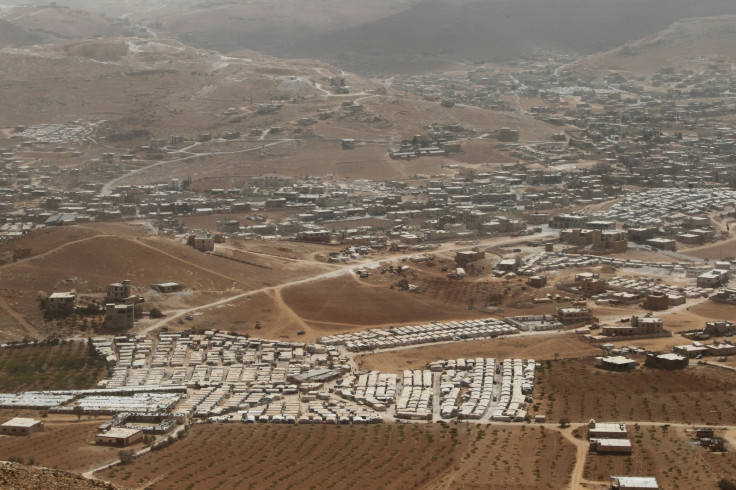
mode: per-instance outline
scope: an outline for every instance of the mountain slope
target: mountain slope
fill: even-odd
[[[674,23],[665,29],[655,34],[614,49],[594,55],[587,59],[576,64],[576,68],[588,69],[592,72],[599,69],[622,71],[651,75],[657,72],[660,67],[668,65],[684,68],[690,68],[698,72],[707,66],[704,61],[713,61],[717,58],[729,63],[736,63],[736,53],[733,48],[736,43],[736,16],[722,16],[718,17],[684,19]]]
[[[478,1],[459,6],[440,0],[421,4],[400,13],[353,28],[313,37],[296,45],[285,45],[274,54],[320,58],[354,71],[405,71],[414,65],[442,59],[501,61],[514,58],[535,48],[560,49],[586,54],[608,49],[650,35],[680,19],[694,16],[736,14],[736,4],[730,0],[705,0],[697,3],[681,0],[522,0]]]

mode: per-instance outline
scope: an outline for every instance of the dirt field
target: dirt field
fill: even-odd
[[[46,428],[45,432],[34,433],[28,436],[0,436],[0,460],[14,460],[25,463],[72,471],[83,472],[116,459],[119,448],[100,446],[94,444],[98,426],[102,423],[102,419],[91,421],[83,420],[79,422],[75,421],[66,421],[62,422],[46,421]],[[9,412],[4,411],[0,413],[3,423],[12,417]],[[130,448],[137,450],[143,447],[140,443]]]
[[[541,360],[554,359],[556,353],[561,358],[565,358],[594,355],[600,353],[600,349],[572,335],[543,335],[539,336],[514,336],[483,341],[463,342],[456,342],[414,349],[407,349],[357,356],[356,361],[361,368],[386,372],[393,372],[406,369],[422,369],[427,363],[442,359],[456,359],[462,357],[472,357],[517,358]]]
[[[663,426],[647,426],[629,425],[629,432],[633,450],[632,455],[587,454],[583,477],[589,480],[607,481],[610,475],[654,475],[662,488],[715,488],[721,477],[733,480],[736,456],[733,452],[719,453],[712,453],[692,442],[694,436],[692,432],[686,433],[683,428]],[[588,433],[583,429],[582,436]]]
[[[685,255],[704,259],[715,260],[720,260],[729,257],[736,257],[736,238],[732,238],[727,240],[716,242],[715,244],[684,249],[681,253]]]
[[[706,424],[704,423],[736,424],[736,407],[731,400],[736,392],[736,372],[710,366],[692,366],[680,371],[657,370],[641,367],[634,372],[616,373],[594,368],[594,358],[551,361],[543,363],[543,368],[537,370],[534,393],[536,412],[546,414],[549,421],[558,421],[562,416],[581,423],[592,418],[597,420],[652,421]]]
[[[102,472],[99,476],[121,485],[157,488],[180,488],[188,483],[190,488],[303,488],[307,482],[315,488],[453,488],[461,486],[503,488],[537,488],[541,482],[547,482],[551,488],[564,488],[576,451],[557,433],[537,427],[488,427],[453,425],[447,426],[418,424],[412,425],[391,424],[374,426],[293,426],[205,425],[192,427],[188,438],[166,449],[143,456],[129,465]],[[535,454],[534,463],[527,459],[528,454]]]

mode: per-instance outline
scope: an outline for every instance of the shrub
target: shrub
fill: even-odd
[[[122,464],[126,465],[131,463],[132,462],[134,458],[134,454],[133,450],[127,449],[123,449],[118,452],[118,456],[121,463]]]

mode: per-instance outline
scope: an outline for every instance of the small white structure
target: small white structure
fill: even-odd
[[[645,477],[623,476],[611,476],[611,484],[610,488],[613,490],[637,490],[660,489],[659,485],[655,477]]]

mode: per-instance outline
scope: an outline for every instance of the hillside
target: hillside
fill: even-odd
[[[275,53],[281,55],[313,57],[331,62],[351,71],[400,72],[431,68],[433,64],[449,59],[462,60],[504,61],[515,58],[534,49],[563,50],[584,54],[605,50],[651,34],[680,19],[697,16],[706,16],[736,13],[736,4],[728,0],[706,0],[697,4],[683,0],[629,0],[580,2],[576,0],[554,0],[542,2],[538,0],[502,0],[494,2],[474,2],[460,6],[444,1],[424,2],[408,10],[349,29],[313,37],[298,44],[286,45]]]
[[[578,69],[597,70],[615,70],[650,75],[655,73],[663,66],[675,66],[682,69],[689,68],[699,71],[703,69],[708,61],[713,61],[718,58],[725,62],[736,63],[736,54],[733,49],[736,38],[736,16],[730,15],[717,17],[685,19],[674,23],[656,34],[629,43],[624,46],[594,55],[574,66]]]
[[[18,463],[0,462],[0,487],[21,490],[42,489],[55,490],[81,490],[104,489],[112,490],[122,488],[109,483],[85,478],[80,475],[60,470],[23,465]]]
[[[133,227],[89,224],[86,228],[91,232],[80,238],[79,227],[54,228],[52,241],[61,244],[51,249],[37,244],[49,238],[46,230],[28,234],[14,242],[17,246],[31,248],[32,257],[2,266],[3,289],[0,295],[0,311],[9,315],[0,315],[0,340],[18,340],[24,336],[41,338],[51,334],[86,336],[92,334],[91,326],[95,318],[68,317],[51,319],[45,318],[39,306],[39,292],[46,294],[56,291],[77,290],[84,305],[93,300],[102,301],[106,284],[126,279],[132,280],[134,293],[145,296],[145,312],[156,306],[164,311],[207,304],[228,297],[276,283],[302,278],[323,268],[320,264],[296,263],[288,268],[275,269],[278,259],[264,256],[249,263],[237,262],[211,254],[204,254],[173,239],[155,237],[145,238],[138,236]],[[172,281],[182,283],[185,289],[181,293],[165,295],[150,290],[150,283]]]
[[[39,38],[42,34],[48,37],[70,39],[89,38],[97,36],[107,36],[134,35],[134,30],[129,21],[110,19],[98,14],[76,9],[53,7],[22,7],[0,10],[0,18],[4,18],[15,26],[35,34]]]
[[[21,27],[1,18],[0,19],[0,48],[25,44],[40,42],[48,38],[49,37],[36,33],[29,32]]]

